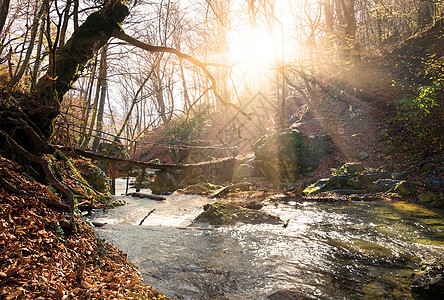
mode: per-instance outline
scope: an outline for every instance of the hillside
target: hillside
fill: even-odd
[[[364,57],[347,68],[330,67],[320,83],[324,89],[319,89],[315,112],[304,117],[295,127],[309,134],[326,133],[332,137],[331,145],[335,151],[328,156],[315,175],[320,177],[328,175],[331,168],[337,167],[340,163],[350,161],[361,161],[366,167],[377,168],[385,164],[392,164],[400,171],[411,171],[419,177],[425,164],[432,165],[427,176],[443,177],[442,162],[442,152],[444,148],[443,114],[444,96],[443,90],[444,58],[444,34],[443,19],[434,25],[415,35],[396,44],[386,45],[371,56]],[[365,157],[364,152],[369,154],[365,160],[358,159],[359,153]]]

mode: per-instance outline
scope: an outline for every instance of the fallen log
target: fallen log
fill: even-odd
[[[139,198],[146,198],[154,200],[161,201],[166,200],[166,198],[162,196],[155,195],[143,193],[135,192],[131,193],[129,193],[125,195]]]

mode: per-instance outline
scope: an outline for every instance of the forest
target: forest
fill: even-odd
[[[444,294],[444,165],[443,161],[444,37],[444,1],[438,0],[68,0],[0,0],[0,299],[440,299]]]

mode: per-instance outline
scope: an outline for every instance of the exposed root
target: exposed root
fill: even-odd
[[[2,130],[0,130],[0,135],[5,139],[7,144],[12,148],[16,150],[27,159],[40,165],[43,169],[48,180],[59,190],[66,195],[67,199],[67,205],[66,205],[69,209],[69,215],[71,220],[73,219],[74,203],[74,196],[73,192],[57,179],[54,175],[49,166],[48,162],[44,159],[30,153],[21,146],[5,132]],[[10,185],[9,188],[13,188]]]

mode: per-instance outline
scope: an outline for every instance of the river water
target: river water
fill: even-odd
[[[290,203],[266,208],[269,212],[280,216],[282,220],[290,220],[286,229],[281,225],[259,225],[213,226],[201,224],[188,226],[201,211],[204,204],[215,202],[204,197],[189,195],[169,195],[164,202],[120,196],[129,204],[111,210],[94,212],[91,219],[108,223],[97,230],[99,235],[123,250],[142,273],[145,282],[161,292],[176,299],[265,299],[274,292],[287,289],[301,291],[306,295],[319,299],[411,299],[409,288],[410,275],[422,258],[444,256],[444,215],[442,211],[428,209],[412,204],[400,202]],[[157,209],[139,226],[140,222],[152,209]],[[121,189],[124,181],[119,181]]]

